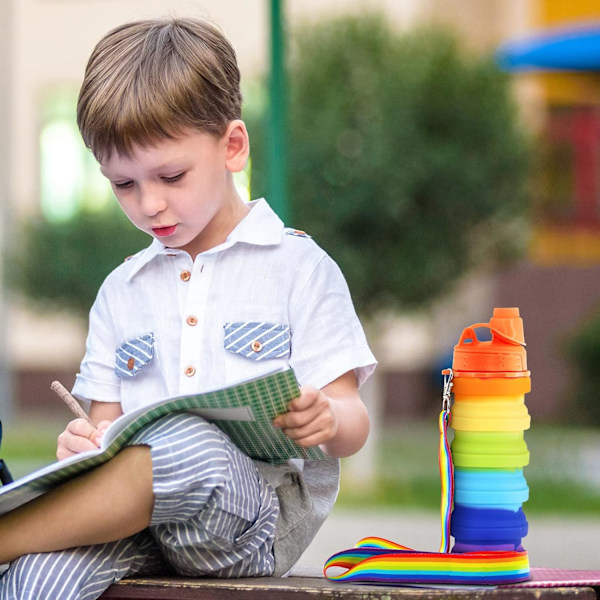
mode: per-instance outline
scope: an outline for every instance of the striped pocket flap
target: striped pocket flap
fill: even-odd
[[[226,350],[253,360],[284,358],[289,357],[291,344],[290,325],[282,325],[263,322],[233,322],[224,324],[224,346]]]
[[[141,369],[151,362],[154,352],[154,334],[151,332],[147,334],[130,340],[124,343],[116,350],[115,373],[118,377],[126,378],[136,376]]]

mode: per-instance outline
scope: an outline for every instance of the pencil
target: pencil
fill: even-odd
[[[67,405],[76,416],[84,419],[91,423],[90,417],[86,414],[77,401],[59,381],[55,381],[50,386],[51,390],[55,392]]]

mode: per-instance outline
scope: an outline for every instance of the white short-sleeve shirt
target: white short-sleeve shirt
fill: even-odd
[[[159,399],[216,389],[271,372],[281,366],[291,365],[300,383],[322,387],[348,371],[355,370],[359,385],[372,373],[376,363],[354,309],[347,285],[336,263],[306,234],[286,227],[262,198],[249,204],[252,208],[223,244],[198,255],[194,261],[185,251],[167,248],[157,240],[114,270],[103,283],[91,311],[86,353],[72,393],[80,399],[121,403],[124,413]]]

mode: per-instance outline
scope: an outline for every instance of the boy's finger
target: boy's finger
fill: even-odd
[[[284,429],[301,427],[306,425],[315,419],[319,414],[318,410],[313,409],[310,405],[308,408],[301,410],[292,410],[275,418],[273,422],[274,426]]]
[[[289,403],[288,407],[290,411],[299,411],[304,410],[314,404],[318,398],[319,390],[311,386],[302,386],[300,389],[300,395]]]
[[[92,431],[96,431],[95,430],[94,426],[83,418],[78,418],[69,422],[67,426],[68,431],[75,435],[84,437],[88,437]]]
[[[65,441],[63,448],[68,452],[72,454],[77,454],[82,452],[89,451],[94,449],[98,446],[96,442],[92,439],[81,436],[75,436]]]
[[[88,421],[82,418],[79,418],[69,422],[68,429],[70,433],[76,436],[86,438],[91,441],[94,445],[98,446],[101,435],[99,431]]]

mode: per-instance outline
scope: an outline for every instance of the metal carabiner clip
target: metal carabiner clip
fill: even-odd
[[[453,386],[452,380],[453,378],[453,372],[451,368],[442,370],[442,374],[444,377],[443,389],[442,404],[442,411],[448,412],[450,408],[451,400],[451,390]]]

